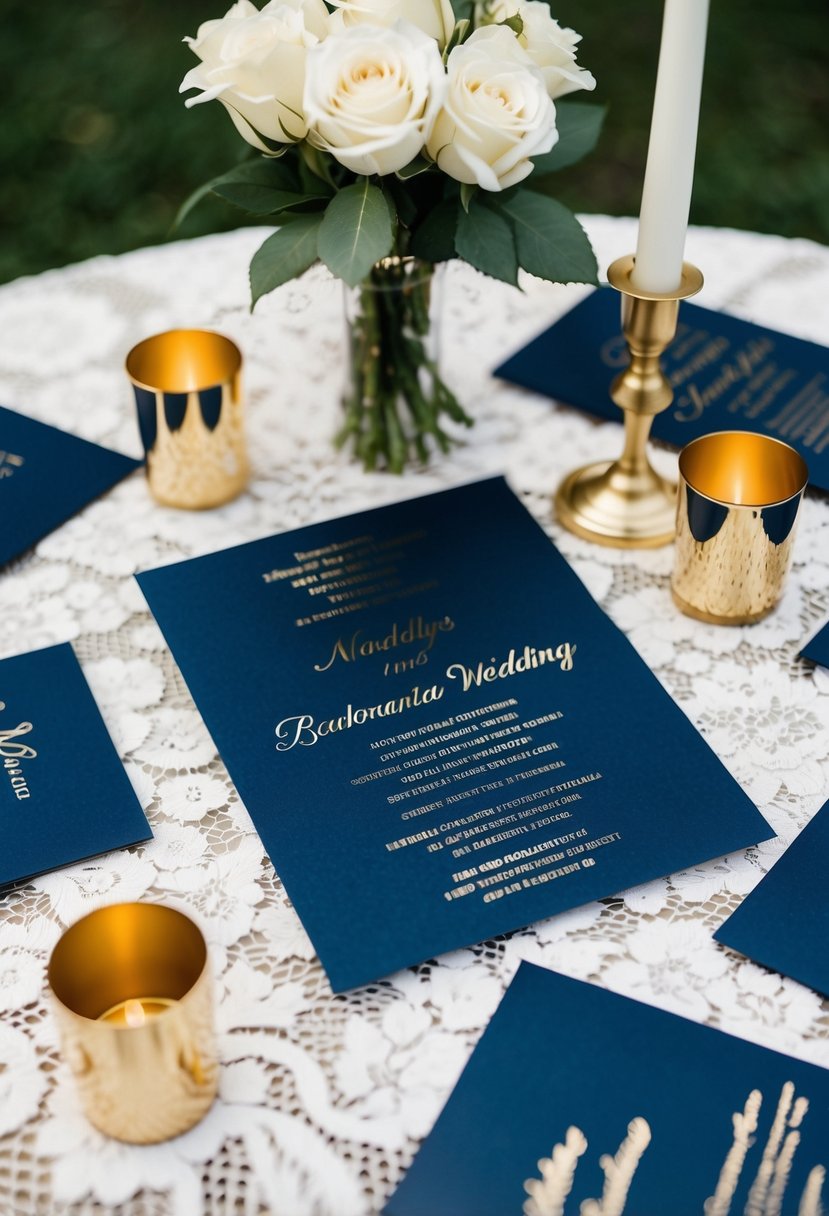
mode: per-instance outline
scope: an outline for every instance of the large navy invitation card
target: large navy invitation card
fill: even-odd
[[[211,733],[336,990],[368,982],[403,967],[763,839],[773,832],[500,477],[488,481],[301,529],[137,576]]]
[[[829,892],[826,885],[829,868],[829,805],[828,801],[792,843],[764,878],[714,934],[716,939],[760,963],[785,974],[829,996]]]
[[[820,631],[805,644],[800,655],[822,666],[829,668],[829,622]]]
[[[811,484],[829,490],[829,348],[775,332],[683,301],[676,338],[664,355],[663,367],[674,388],[674,402],[653,420],[653,436],[679,447],[707,432],[736,429],[770,435],[795,447],[807,462]],[[621,412],[608,396],[611,382],[628,361],[627,350],[621,333],[619,293],[607,287],[594,292],[536,339],[497,368],[494,374],[609,420],[621,421]]]
[[[0,886],[117,848],[150,839],[152,834],[70,644],[64,644],[0,660],[0,816],[2,820],[2,842],[0,846]]]
[[[405,1180],[383,1210],[393,1216],[624,1216],[821,1216],[829,1155],[829,1072],[581,982],[523,963]]]
[[[138,467],[140,462],[0,406],[0,509],[4,518],[0,538],[0,567],[22,553]]]

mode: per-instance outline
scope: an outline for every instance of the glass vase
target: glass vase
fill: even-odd
[[[426,463],[435,447],[445,453],[454,441],[443,425],[447,419],[469,427],[472,422],[440,375],[438,357],[438,279],[433,265],[418,258],[393,256],[376,263],[367,277],[355,289],[347,289],[345,305],[348,336],[348,366],[343,400],[344,420],[337,439],[338,446],[349,445],[367,470],[382,468],[399,474],[412,462]]]

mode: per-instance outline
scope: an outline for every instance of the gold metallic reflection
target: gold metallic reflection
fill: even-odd
[[[205,966],[207,955],[204,938],[193,922],[176,910],[152,904],[127,903],[103,908],[89,914],[67,930],[54,949],[49,966],[48,979],[55,996],[68,1008],[83,1017],[94,1019],[116,1004],[127,999],[155,993],[180,1000],[196,982]]]
[[[808,477],[808,467],[797,452],[780,441],[746,432],[720,432],[694,440],[681,452],[675,552],[671,586],[674,601],[683,613],[710,624],[748,625],[766,617],[779,601],[792,560],[798,512]]]
[[[126,369],[130,378],[141,387],[154,391],[173,393],[184,393],[202,390],[232,380],[241,367],[242,357],[238,347],[229,339],[215,332],[196,329],[176,329],[155,335],[137,344],[129,353],[126,360]]]
[[[212,983],[206,945],[197,927],[180,912],[152,904],[122,904],[95,911],[70,928],[55,947],[48,972],[64,1058],[74,1076],[82,1106],[89,1121],[104,1134],[134,1144],[156,1143],[187,1131],[204,1116],[214,1100],[218,1084],[218,1063],[213,1018]],[[103,1016],[124,1002],[139,1006],[143,997],[150,1011],[146,1019],[135,1023]]]
[[[806,462],[795,450],[780,441],[761,435],[746,432],[732,431],[705,435],[687,445],[680,454],[679,467],[681,477],[698,493],[714,501],[736,506],[757,507],[769,506],[784,502],[803,491],[808,479]]]
[[[231,340],[213,331],[181,329],[155,335],[139,343],[126,357],[126,369],[135,391],[140,427],[146,454],[146,472],[151,493],[161,505],[196,510],[216,507],[235,498],[248,484],[249,466],[244,430],[244,402],[242,388],[242,354]],[[206,392],[213,400],[202,400]]]
[[[656,473],[648,459],[647,444],[653,417],[667,408],[673,398],[673,390],[661,367],[661,354],[674,338],[680,300],[698,293],[704,280],[699,269],[685,262],[678,291],[669,294],[641,292],[630,282],[634,261],[632,254],[616,260],[608,269],[609,283],[621,293],[623,333],[630,353],[630,362],[611,385],[610,396],[623,412],[625,432],[622,454],[614,461],[605,460],[574,470],[561,483],[554,498],[557,516],[562,525],[579,536],[599,544],[621,548],[651,548],[668,544],[675,536],[676,486]]]

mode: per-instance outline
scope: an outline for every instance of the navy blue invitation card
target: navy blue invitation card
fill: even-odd
[[[829,1072],[599,988],[523,962],[412,1168],[383,1211],[388,1216],[611,1216],[818,1216],[826,1210],[821,1201],[829,1158]]]
[[[826,885],[829,868],[829,805],[828,801],[802,831],[759,884],[713,935],[717,940],[758,962],[795,979],[829,996],[829,892]]]
[[[0,406],[0,507],[4,525],[0,534],[0,567],[22,553],[134,470],[142,463]]]
[[[501,477],[313,526],[138,575],[139,583],[336,991],[370,981],[439,954],[772,836],[769,827],[622,635],[604,614]]]
[[[683,301],[676,338],[665,354],[662,365],[675,390],[672,406],[654,418],[653,436],[678,447],[708,432],[734,429],[762,433],[784,441],[799,451],[809,467],[811,485],[829,490],[829,349]],[[494,374],[608,420],[621,421],[621,411],[609,398],[610,383],[629,360],[621,331],[619,294],[611,288],[597,289],[546,331],[496,369]]]
[[[805,644],[800,653],[802,657],[806,658],[822,666],[829,668],[829,622],[820,629],[820,631]]]
[[[152,834],[70,644],[63,644],[0,660],[0,818],[2,822],[2,843],[0,847],[0,886],[79,861],[113,849],[151,839]]]

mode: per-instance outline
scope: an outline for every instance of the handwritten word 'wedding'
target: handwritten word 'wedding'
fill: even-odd
[[[281,752],[291,750],[297,745],[312,746],[325,737],[367,722],[391,716],[440,700],[445,692],[445,685],[434,684],[422,689],[417,685],[408,693],[376,705],[355,708],[350,702],[344,713],[337,717],[317,722],[311,714],[303,714],[285,717],[275,727],[276,740],[275,749]],[[500,663],[493,656],[488,663],[481,661],[471,666],[458,662],[450,663],[445,672],[446,680],[460,681],[463,693],[492,682],[522,674],[546,665],[558,665],[562,672],[572,671],[577,647],[575,643],[564,642],[558,645],[540,648],[526,645],[520,650],[512,648]]]

